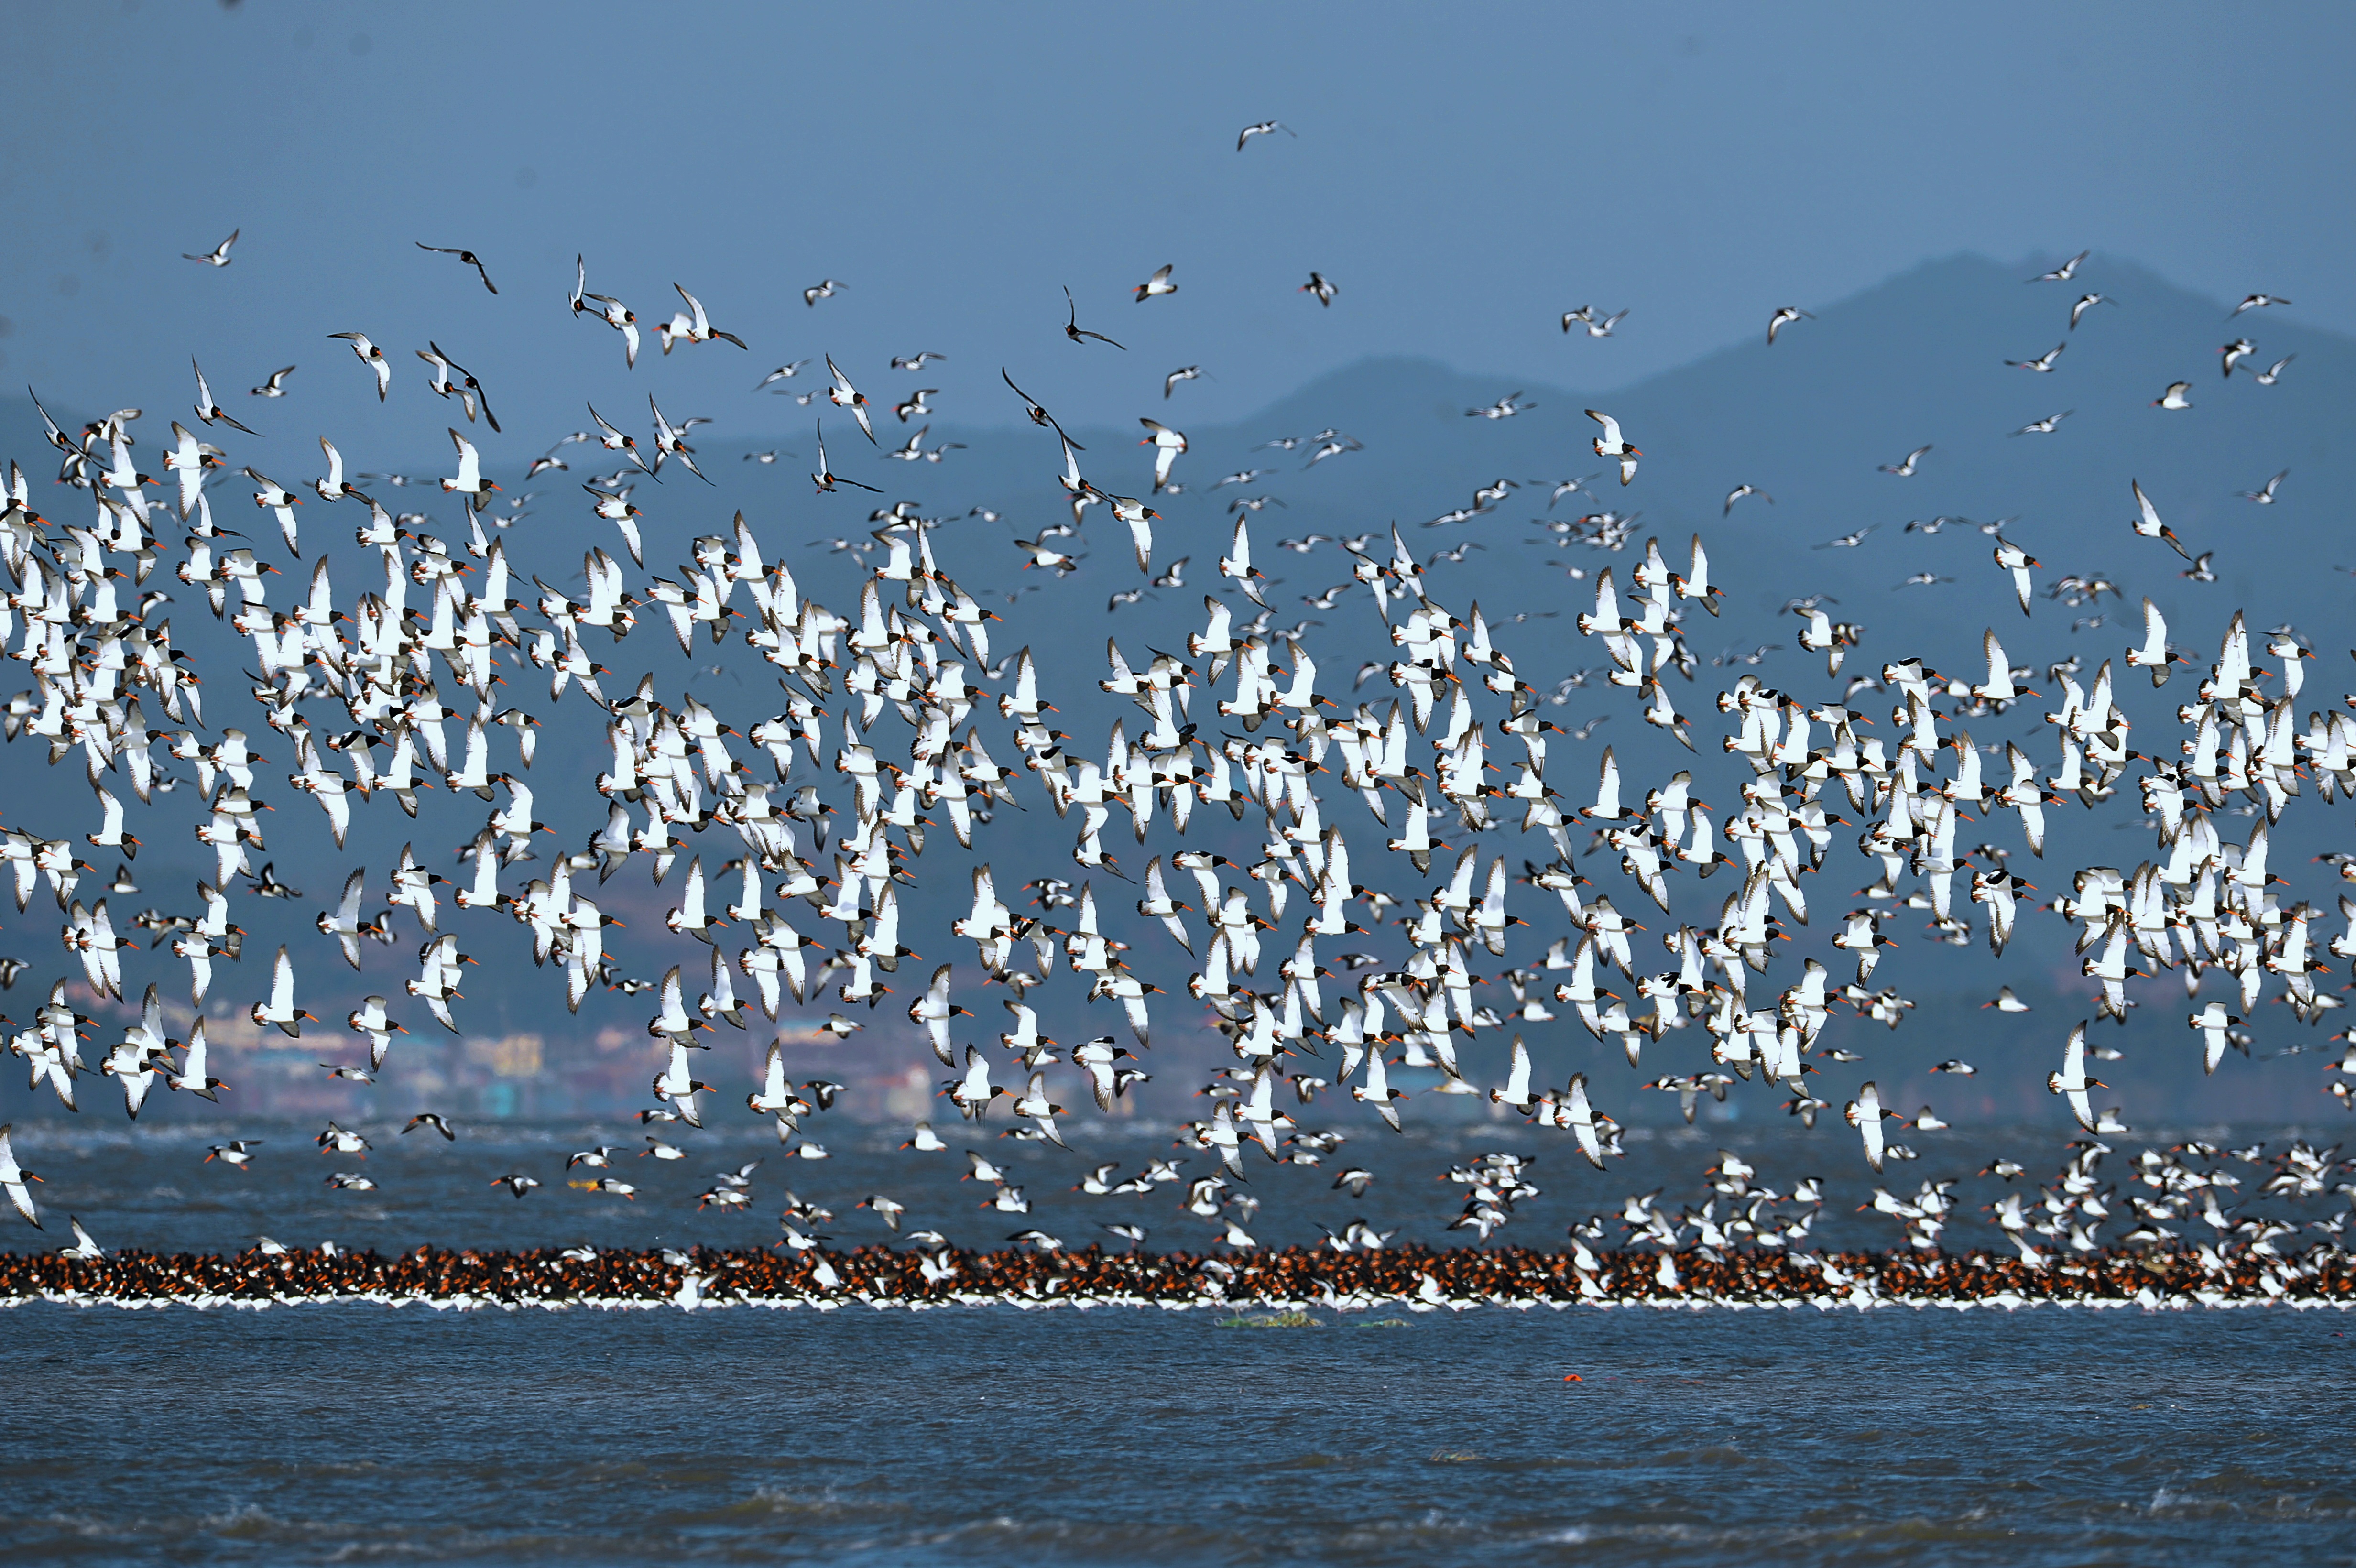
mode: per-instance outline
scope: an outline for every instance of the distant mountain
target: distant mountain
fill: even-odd
[[[1185,585],[1108,611],[1108,596],[1142,585],[1121,526],[1090,508],[1068,579],[1029,569],[1013,543],[1068,517],[1053,432],[932,421],[926,444],[963,443],[937,464],[880,457],[919,428],[878,407],[879,447],[821,402],[834,468],[884,491],[813,496],[809,430],[751,443],[698,432],[705,485],[675,467],[637,487],[648,553],[635,592],[742,510],[809,595],[855,614],[863,568],[828,541],[867,544],[871,507],[907,498],[928,518],[940,565],[1004,619],[990,627],[993,656],[1030,646],[1077,756],[1102,756],[1108,725],[1134,709],[1097,692],[1108,636],[1134,661],[1183,645],[1207,593],[1248,609],[1214,564],[1233,544],[1232,500],[1269,496],[1248,525],[1276,629],[1305,620],[1320,691],[1347,702],[1362,666],[1397,656],[1363,587],[1319,609],[1303,599],[1351,581],[1350,560],[1331,542],[1294,554],[1280,540],[1368,535],[1367,552],[1387,560],[1391,525],[1419,556],[1467,547],[1427,573],[1432,597],[1465,618],[1476,602],[1522,677],[1545,692],[1582,668],[1594,676],[1545,711],[1566,729],[1604,719],[1583,743],[1556,737],[1547,778],[1577,805],[1610,743],[1639,795],[1682,766],[1709,799],[1737,784],[1713,695],[1744,672],[1812,703],[1843,699],[1850,678],[1909,656],[1976,680],[1988,627],[2045,696],[1968,728],[1982,746],[2012,739],[2052,766],[2050,666],[2077,656],[2083,682],[2141,635],[2140,599],[2163,609],[2173,638],[2205,667],[2234,608],[2258,629],[2291,624],[2317,641],[2305,704],[2329,708],[2344,684],[2348,545],[2329,497],[2351,489],[2356,342],[2179,291],[2132,265],[2090,261],[2074,284],[2024,284],[2019,272],[1965,255],[1929,263],[1783,330],[1598,399],[1411,360],[1372,360],[1312,382],[1237,425],[1190,422],[1185,389],[1131,411],[1058,409],[1091,480],[1115,494],[1150,496],[1152,453],[1133,420],[1147,415],[1186,432],[1176,493],[1155,499],[1154,571],[1186,557]],[[2057,916],[2031,913],[2002,964],[1903,929],[1878,976],[1920,1004],[1896,1033],[1845,1020],[1826,1038],[1871,1051],[1891,1102],[1919,1093],[1960,1115],[2049,1115],[2041,1069],[2086,991]],[[1700,753],[1646,728],[1634,695],[1603,684],[1604,654],[1574,627],[1607,567],[1623,590],[1650,537],[1679,571],[1698,532],[1726,594],[1720,616],[1687,615],[1695,680],[1668,683]],[[2160,1114],[2299,1115],[2315,1096],[2298,1060],[2199,1078],[2172,976],[2148,986],[2132,1094]],[[612,461],[594,445],[563,448],[570,471],[520,478],[549,431],[484,443],[507,491],[533,496],[505,539],[519,573],[577,586],[584,549],[622,552],[617,530],[590,515],[578,482]],[[592,646],[625,690],[646,669],[667,701],[688,686],[742,730],[783,706],[769,670],[735,638],[681,653],[651,603],[626,644]],[[555,844],[575,848],[603,819],[602,802],[575,780],[605,765],[602,726],[547,706],[539,671],[510,667],[506,699],[549,719],[531,778]],[[279,603],[322,549],[334,559],[339,603],[366,587],[353,505],[305,507],[305,563],[297,568],[233,475],[215,480],[217,515],[286,571]],[[2128,798],[2092,819],[2061,807],[2046,859],[2032,862],[2009,818],[1986,828],[2045,896],[2068,892],[2066,867],[2149,857]],[[183,553],[171,532],[152,587],[172,592],[174,633],[206,674],[209,721],[261,729],[238,677],[252,654],[169,575]],[[520,930],[469,921],[466,940],[487,960],[461,1015],[513,1029],[545,1024],[553,976],[526,972]],[[486,809],[433,791],[416,824],[382,804],[362,813],[353,854],[377,876],[405,839],[445,876]],[[254,919],[257,943],[298,942],[332,880],[321,814],[274,778],[272,850],[304,871],[306,902]],[[1056,819],[1031,793],[991,825],[975,857],[1031,874],[1066,876],[1077,818]],[[78,759],[48,769],[23,741],[5,751],[11,825],[79,821],[90,805]],[[925,971],[962,946],[934,933],[964,906],[966,859],[937,827],[908,902]],[[0,450],[25,464],[38,508],[63,521],[89,502],[49,483],[56,465],[28,402],[0,399]],[[632,923],[619,947],[635,971],[703,956],[661,932],[676,882],[608,898]],[[1796,647],[1785,602],[1818,594],[1865,632],[1838,679]],[[1849,969],[1824,943],[1868,869],[1838,838],[1794,947]],[[2306,799],[2284,820],[2273,864],[2325,910],[2336,889],[2307,859],[2329,847],[2320,803]],[[1192,965],[1101,876],[1099,903],[1146,973],[1174,992]],[[204,865],[180,827],[138,861],[144,901],[175,906]],[[1348,793],[1329,786],[1328,816],[1367,842],[1353,871],[1407,898],[1429,891],[1372,849],[1376,826]],[[406,948],[373,954],[366,979],[314,957],[322,1018],[369,989],[394,993]],[[2034,613],[2024,619],[1977,524],[1995,523],[2040,560]],[[2175,552],[2128,531],[2133,478],[2218,581],[2190,582]],[[1614,414],[1644,455],[1624,490],[1590,451],[1590,405]],[[430,480],[378,494],[464,549],[464,516]],[[2119,664],[2123,707],[2172,745],[2180,686],[2158,691]],[[1535,963],[1560,924],[1551,896],[1519,889],[1513,963]],[[1634,516],[1620,552],[1566,545],[1544,525],[1608,509]],[[1196,812],[1196,837],[1244,865],[1261,858],[1258,822]],[[231,450],[291,485],[311,475],[317,454],[284,437]],[[400,438],[409,473],[446,473],[438,403]],[[1040,993],[1058,1033],[1111,1027],[1062,976]],[[1601,851],[1579,864],[1625,912],[1655,911]],[[639,1028],[645,1003],[603,997],[584,1008],[580,1031]],[[1676,884],[1679,920],[1710,918],[1733,879]],[[2062,573],[2105,577],[2116,592],[2072,608],[2043,595]],[[2008,979],[2038,1005],[2022,1028],[1976,1007]],[[1990,1068],[1968,1089],[1910,1074],[1951,1055]],[[1499,479],[1516,488],[1465,523],[1424,527]],[[1495,832],[1482,853],[1546,860],[1544,836]],[[2316,1037],[2271,1008],[2256,1021],[2262,1049]],[[50,963],[45,923],[27,916],[6,950]],[[2219,346],[2246,333],[2256,350],[2230,379],[2219,375]],[[1696,1066],[1697,1031],[1654,1049],[1677,1071]],[[1168,847],[1166,826],[1139,849],[1115,819],[1122,866]],[[1312,465],[1314,432],[1331,428],[1356,444]],[[1890,698],[1870,690],[1847,699],[1888,731]],[[1194,1029],[1192,1005],[1160,998],[1173,1040]],[[176,413],[157,407],[139,423],[145,457]],[[1512,392],[1527,411],[1500,421],[1467,415]],[[723,830],[692,846],[714,869],[734,843]],[[1001,720],[976,712],[1001,763],[1014,761]],[[2090,290],[2114,297],[2068,329],[2071,302]],[[1011,396],[973,366],[965,401]],[[2190,411],[2151,406],[2178,379],[2191,383]],[[1197,694],[1194,719],[1214,734],[1221,692]],[[2236,498],[2287,468],[2275,505]],[[1374,672],[1355,698],[1385,704],[1400,695]],[[868,388],[881,406],[916,383],[904,374]],[[908,1032],[889,1006],[867,1017],[873,1035]],[[2062,346],[2050,375],[2007,367]],[[876,1051],[874,1071],[899,1074],[916,1055]],[[1537,1029],[1583,1052],[1587,1037],[1560,1022]],[[1877,471],[1927,444],[1911,478]],[[1555,483],[1584,475],[1592,488],[1548,502]],[[397,460],[346,446],[355,471]],[[284,740],[256,735],[282,779]],[[2295,354],[2274,387],[2249,374]],[[1726,494],[1743,483],[1762,490],[1723,515]],[[2066,411],[2052,434],[2008,433]],[[1757,665],[1709,662],[1770,646]],[[899,1002],[922,981],[904,966]],[[1868,529],[1856,548],[1817,548]]]

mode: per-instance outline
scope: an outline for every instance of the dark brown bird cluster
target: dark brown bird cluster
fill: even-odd
[[[1304,1246],[1226,1255],[1108,1252],[1087,1249],[778,1251],[438,1251],[424,1247],[395,1255],[325,1250],[166,1255],[127,1250],[97,1258],[0,1253],[0,1303],[48,1300],[205,1306],[342,1300],[469,1302],[499,1306],[787,1305],[810,1302],[913,1307],[1002,1302],[1328,1307],[1717,1304],[2005,1306],[2067,1302],[2156,1307],[2249,1303],[2356,1304],[2356,1270],[2338,1249],[2223,1260],[2194,1251],[2108,1249],[2037,1268],[2001,1253],[1847,1253],[1800,1255],[1765,1251],[1607,1252],[1403,1247],[1346,1253]]]

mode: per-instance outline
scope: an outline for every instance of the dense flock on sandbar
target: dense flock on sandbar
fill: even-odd
[[[1023,1229],[986,1253],[900,1224],[908,1202],[871,1194],[872,1245],[828,1246],[830,1214],[795,1200],[770,1249],[369,1255],[260,1243],[232,1257],[112,1252],[75,1215],[71,1247],[0,1259],[0,1297],[246,1303],[330,1297],[466,1303],[1371,1305],[2347,1300],[2341,1221],[2284,1217],[2352,1189],[2336,1146],[2143,1147],[2114,1104],[2130,979],[2172,970],[2185,985],[2184,1048],[2226,1072],[2270,1002],[2310,1026],[2329,1094],[2356,1093],[2356,1047],[2327,1046],[2332,960],[2356,957],[2356,900],[2293,888],[2286,871],[2356,880],[2356,854],[2295,868],[2269,855],[2269,830],[2356,789],[2356,703],[2308,689],[2309,647],[2255,607],[2172,629],[2147,598],[2140,641],[2112,655],[2050,656],[2053,611],[2116,589],[2047,569],[1995,525],[1941,518],[1909,528],[1982,531],[2006,616],[1970,670],[1939,673],[1884,632],[1875,653],[1791,556],[1792,691],[1690,645],[1723,599],[1705,539],[1642,538],[1619,493],[1642,493],[1646,432],[1590,409],[1598,474],[1552,483],[1547,507],[1576,601],[1543,629],[1455,600],[1446,574],[1483,525],[1526,482],[1501,478],[1441,517],[1271,540],[1258,465],[1205,483],[1173,418],[1200,364],[1144,373],[1147,495],[1100,488],[1083,433],[1134,411],[1052,411],[1002,367],[956,367],[1028,417],[1050,507],[1016,547],[1048,589],[999,604],[963,586],[1008,564],[970,519],[859,499],[880,458],[943,464],[958,443],[928,444],[931,351],[891,357],[895,397],[822,347],[761,378],[810,410],[814,495],[783,520],[698,513],[696,419],[667,416],[662,368],[676,355],[766,357],[687,288],[644,323],[582,257],[568,278],[519,280],[467,248],[419,244],[416,261],[561,333],[611,328],[626,396],[602,391],[539,457],[504,455],[490,388],[442,348],[374,342],[361,300],[328,363],[313,342],[260,346],[285,364],[226,406],[195,362],[190,414],[115,410],[8,464],[0,635],[31,682],[5,709],[11,767],[82,770],[88,816],[5,826],[16,910],[55,899],[61,954],[17,926],[2,981],[35,1004],[6,1037],[35,1088],[86,1116],[180,1093],[233,1106],[205,1038],[208,1000],[231,987],[254,1024],[300,1039],[307,1000],[372,945],[417,955],[413,976],[347,1013],[369,1053],[321,1068],[365,1086],[412,1028],[465,1031],[467,933],[502,919],[526,926],[552,1009],[612,989],[644,997],[665,1057],[637,1135],[679,1157],[715,1117],[757,1117],[794,1153],[841,1086],[791,1078],[778,1045],[753,1084],[709,1083],[699,1054],[727,1030],[802,1015],[863,1051],[932,1051],[940,1109],[906,1140],[912,1183],[958,1164],[1019,1223],[1023,1194],[955,1128],[1066,1147],[1085,1193],[1176,1198],[1199,1247],[1157,1252],[1132,1207],[1085,1237]],[[1928,944],[2072,946],[2096,987],[2085,1019],[2029,1018],[2007,988],[1989,1019],[2050,1042],[2049,1088],[2078,1124],[2051,1181],[1999,1156],[2001,1250],[1944,1251],[1954,1180],[1874,1192],[1905,1244],[1873,1255],[1813,1243],[1820,1181],[1772,1185],[1722,1151],[1697,1207],[1636,1193],[1545,1249],[1492,1243],[1546,1158],[1612,1170],[1636,1096],[1763,1097],[1878,1177],[1939,1114],[1889,1104],[1865,1055],[1820,1039],[1843,1011],[1902,1029],[1912,1002],[1874,976],[1892,928]],[[1344,1146],[1404,1127],[1425,1094],[1476,1096],[1518,1120],[1526,1149],[1460,1161],[1466,1247],[1428,1251],[1362,1220],[1310,1249],[1258,1243],[1254,1164],[1326,1165],[1358,1197],[1374,1179]],[[1133,1173],[1084,1157],[1093,1123],[1152,1072],[1155,1032],[1183,1008],[1232,1047],[1168,1156]],[[312,379],[365,376],[389,420],[427,407],[449,431],[446,474],[359,469],[413,429],[291,437]],[[262,818],[279,778],[324,812],[339,849],[359,813],[417,819],[395,864],[281,870]],[[1137,283],[1082,281],[1037,327],[1055,354],[1122,355],[1116,311],[1170,310],[1183,283],[1166,264]],[[1284,626],[1255,545],[1332,562],[1340,584],[1301,602],[1387,639],[1389,659],[1320,667],[1316,619]],[[1692,753],[1655,775],[1547,716],[1581,686]],[[636,1201],[604,1146],[547,1168],[481,1171],[525,1202]],[[2117,539],[2211,585],[2215,540],[2181,539],[2132,474],[2119,474]],[[605,889],[642,879],[706,959],[643,974]],[[766,661],[776,684],[669,691],[627,664],[648,642]],[[2073,290],[2082,256],[2028,283],[2053,293],[2057,346],[2013,366],[2047,376],[2117,302]],[[197,837],[211,874],[132,911],[141,833]],[[2120,864],[2040,868],[2052,813],[2115,817]],[[239,914],[327,885],[316,939],[249,950]],[[830,531],[863,573],[854,602],[830,609],[795,581],[801,549]],[[1124,606],[1208,590],[1182,646],[1120,645]],[[971,908],[936,932],[901,919],[947,836]],[[1033,656],[1047,615],[1108,633],[1103,674]],[[1311,474],[1360,445],[1333,428],[1272,438],[1254,458]],[[1217,538],[1173,538],[1154,501],[1191,485],[1226,499]],[[535,795],[596,791],[603,827],[578,843],[542,833]],[[1041,1032],[1036,989],[1085,995],[1106,1032],[1066,1043]],[[604,735],[602,772],[534,775],[542,731]],[[30,1226],[56,1217],[0,1126],[0,1188]],[[232,626],[247,663],[199,668],[173,616]],[[329,1122],[330,1186],[369,1191],[366,1133]],[[1836,929],[1840,968],[1774,945],[1812,918]],[[714,1178],[698,1206],[755,1209],[752,1164]],[[211,1148],[221,1174],[294,1152],[246,1136]],[[2236,335],[2222,374],[2296,386]],[[652,485],[665,537],[695,531],[684,562],[648,561]],[[1310,273],[1299,308],[1347,308],[1341,270]],[[1065,732],[1101,693],[1134,704],[1100,733]],[[1262,836],[1242,862],[1204,846],[1209,821]],[[1579,306],[1558,329],[1608,338],[1628,314]],[[1773,500],[1747,482],[1724,496],[1728,529]],[[813,340],[844,281],[800,290]],[[1812,331],[1808,311],[1767,312],[1768,345]],[[1935,438],[1882,467],[1896,485],[1938,457]],[[427,1109],[402,1129],[461,1147],[452,1118]],[[2195,406],[2183,380],[2151,391],[2160,420]],[[1496,1042],[1503,1081],[1466,1071],[1472,1042]],[[1517,391],[1465,414],[1502,421],[1536,406]],[[1580,672],[1539,674],[1576,631]],[[231,268],[239,233],[189,261]],[[1380,1117],[1316,1125],[1336,1100]],[[2233,320],[2289,302],[2253,293]],[[1052,818],[1071,848],[1037,858]],[[2012,433],[2055,435],[2070,409]]]

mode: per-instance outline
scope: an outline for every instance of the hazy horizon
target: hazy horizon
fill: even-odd
[[[965,379],[940,417],[979,428],[1004,421],[998,363],[1060,410],[1156,400],[1167,371],[1202,365],[1171,405],[1186,419],[1228,420],[1370,353],[1430,357],[1465,370],[1599,390],[1621,388],[1756,335],[1778,305],[1816,309],[1958,251],[2049,265],[2087,247],[2221,300],[2262,289],[2297,301],[2293,320],[2356,332],[2356,308],[2332,287],[2356,218],[2310,197],[2356,179],[2329,69],[2356,31],[2344,9],[2277,7],[2260,27],[2191,5],[2057,13],[2024,4],[1952,16],[1839,5],[1805,11],[1505,7],[1444,19],[1405,8],[1212,7],[1185,27],[1085,7],[909,13],[889,28],[851,14],[578,6],[560,30],[525,11],[242,3],[18,16],[19,111],[0,134],[13,243],[0,258],[0,377],[73,405],[114,407],[127,383],[176,384],[194,351],[229,399],[290,360],[325,429],[360,416],[367,379],[324,335],[359,329],[399,348],[440,340],[530,421],[578,416],[573,384],[619,367],[614,335],[583,325],[555,356],[524,355],[516,324],[562,310],[576,256],[651,329],[689,287],[752,351],[714,344],[664,359],[651,342],[633,379],[750,432],[751,385],[775,365],[830,352],[848,368],[934,349]],[[1087,325],[1128,343],[1128,353],[1062,340],[1067,284]],[[1609,340],[1558,330],[1562,311],[1631,312]],[[492,297],[455,259],[418,252],[415,242],[475,248],[501,293]],[[1138,305],[1129,291],[1168,261],[1180,293]],[[236,229],[242,237],[224,270],[183,261]],[[98,104],[84,84],[130,75],[150,89]],[[136,205],[79,199],[91,181],[143,193]],[[1298,290],[1313,268],[1341,290],[1328,310]],[[1237,127],[1273,117],[1294,128],[1234,147]],[[830,277],[844,286],[809,308],[800,291]]]

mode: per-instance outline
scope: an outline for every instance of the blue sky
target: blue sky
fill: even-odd
[[[943,351],[941,418],[973,423],[1019,416],[997,366],[1061,410],[1130,409],[1180,364],[1207,371],[1176,398],[1185,418],[1230,418],[1368,353],[1428,354],[1464,368],[1598,389],[1631,380],[1761,329],[1772,307],[1834,300],[1925,258],[1969,249],[2009,260],[2094,248],[2213,294],[2286,293],[2306,323],[2356,331],[2356,303],[2339,286],[2355,228],[2356,144],[2341,84],[2356,13],[2330,6],[1008,6],[391,5],[244,2],[19,9],[8,23],[13,103],[0,139],[8,241],[0,251],[1,378],[74,408],[181,406],[191,352],[231,398],[290,360],[320,422],[359,418],[374,389],[327,332],[366,330],[419,375],[408,349],[436,339],[498,390],[510,431],[576,426],[584,380],[613,385],[619,341],[562,313],[575,252],[588,253],[591,283],[652,319],[676,306],[676,280],[754,347],[691,348],[625,382],[744,436],[800,431],[809,416],[748,389],[774,364],[825,353],[888,389],[887,355]],[[1554,321],[1578,304],[1632,313],[1611,341],[1563,336]],[[1060,336],[1067,283],[1090,325],[1130,347],[1074,348]],[[454,261],[414,251],[417,240],[479,251],[502,293],[494,300]],[[1136,305],[1129,288],[1173,261],[1179,294]],[[237,228],[244,237],[225,271],[181,261]],[[1272,116],[1298,129],[1234,149],[1238,126]],[[1340,285],[1331,310],[1296,290],[1313,267]],[[827,276],[846,287],[811,310],[799,291]]]

